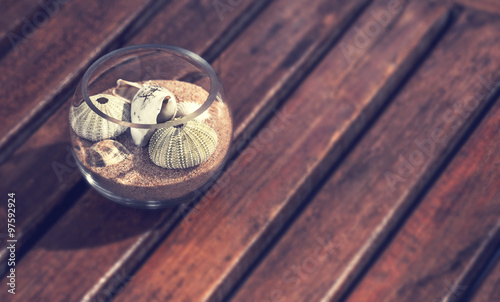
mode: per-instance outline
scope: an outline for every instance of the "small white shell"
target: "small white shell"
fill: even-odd
[[[216,148],[218,140],[216,132],[210,127],[204,123],[192,119],[183,125],[160,129],[155,132],[151,138],[149,146],[149,154],[152,162],[161,167],[169,169],[183,169],[192,167],[200,164],[207,160],[212,155]]]
[[[187,101],[185,102],[181,102],[177,104],[177,110],[176,117],[182,117],[192,113],[202,106],[201,105],[194,102],[191,102]],[[208,109],[201,114],[195,118],[194,119],[199,121],[203,121],[211,117]]]
[[[113,95],[118,96],[130,103],[136,94],[142,87],[142,85],[138,83],[134,82],[127,81],[122,79],[119,79],[115,88],[113,88],[112,93]]]
[[[87,164],[92,167],[104,167],[120,163],[124,160],[130,155],[130,151],[125,148],[122,144],[116,141],[112,140],[103,140],[93,145],[88,149],[87,154]]]
[[[157,121],[158,123],[162,123],[170,120],[174,118],[176,114],[177,110],[177,106],[175,98],[170,100],[170,96],[167,96],[163,101],[161,110],[157,117]]]
[[[71,107],[70,112],[70,124],[77,135],[91,141],[98,141],[115,137],[126,131],[127,127],[121,126],[113,122],[107,120],[103,118],[96,113],[88,106],[86,102],[82,102],[78,107]],[[119,120],[130,122],[130,105],[125,102],[120,98],[109,94],[98,94],[90,97],[90,99],[97,108],[104,113],[109,116]]]
[[[170,91],[154,83],[147,83],[140,89],[134,97],[131,103],[131,120],[133,123],[144,124],[156,124],[159,115],[163,108],[166,110],[160,119],[169,118],[174,118],[176,110],[176,103],[175,95]],[[148,129],[131,128],[131,135],[134,143],[138,146],[142,146],[146,145],[150,134],[153,132]],[[167,102],[163,103],[165,99]]]

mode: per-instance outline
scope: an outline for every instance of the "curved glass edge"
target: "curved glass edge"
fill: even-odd
[[[209,108],[216,99],[221,100],[221,93],[222,85],[211,65],[198,55],[188,50],[173,46],[157,44],[141,44],[126,47],[115,50],[103,56],[91,65],[85,73],[81,83],[81,92],[84,100],[87,104],[96,114],[109,121],[113,122],[122,126],[143,129],[157,129],[175,126],[183,124],[191,120],[200,115]],[[201,69],[205,70],[209,76],[210,82],[210,88],[209,95],[207,99],[200,108],[190,114],[179,119],[158,124],[139,124],[123,121],[109,116],[100,110],[92,103],[88,94],[88,83],[93,73],[98,67],[109,59],[119,54],[136,50],[141,50],[144,49],[162,49],[182,54],[192,60],[201,67]]]
[[[150,210],[165,208],[174,207],[186,202],[188,202],[193,199],[189,196],[182,197],[175,199],[163,201],[140,201],[116,195],[116,194],[106,189],[99,184],[99,182],[94,179],[90,172],[85,169],[77,159],[76,163],[80,171],[89,184],[99,193],[106,198],[111,200],[117,203],[125,205],[131,207],[143,209],[152,209]]]
[[[98,181],[96,181],[92,175],[81,163],[72,149],[72,154],[75,160],[76,165],[88,183],[100,194],[106,198],[123,205],[130,207],[141,209],[150,210],[170,208],[179,206],[193,201],[197,201],[200,197],[205,195],[205,194],[217,180],[224,170],[230,153],[227,153],[220,166],[210,178],[210,180],[199,188],[195,190],[196,194],[195,195],[189,194],[176,198],[167,200],[159,201],[154,200],[148,201],[141,201],[120,196],[101,186]]]

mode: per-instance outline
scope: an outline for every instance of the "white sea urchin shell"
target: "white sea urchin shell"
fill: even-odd
[[[161,167],[169,169],[183,169],[192,167],[200,164],[207,160],[212,155],[216,148],[218,139],[215,131],[209,126],[204,123],[195,120],[191,120],[182,125],[167,128],[163,128],[156,131],[151,138],[149,145],[149,154],[152,162]]]
[[[116,123],[106,120],[93,111],[84,101],[77,107],[71,107],[70,112],[70,124],[77,135],[91,141],[98,141],[115,137],[126,131],[127,127],[121,126]],[[107,115],[116,119],[129,122],[130,120],[130,105],[125,102],[118,97],[108,94],[98,94],[90,97],[90,99],[95,106],[101,111]]]

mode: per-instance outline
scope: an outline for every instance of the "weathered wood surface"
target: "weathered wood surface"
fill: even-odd
[[[155,244],[168,228],[165,220],[169,221],[174,211],[159,212],[154,214],[122,208],[99,196],[93,191],[89,191],[33,248],[20,263],[19,270],[30,271],[25,280],[19,279],[20,283],[30,284],[31,291],[15,296],[19,300],[35,297],[42,299],[77,299],[82,296],[91,297],[97,292],[102,296],[109,296],[108,287],[116,287],[118,281],[126,277],[126,273],[142,258],[150,247]],[[302,56],[310,55],[314,50],[323,48],[326,37],[332,38],[331,29],[339,27],[343,29],[356,12],[363,7],[364,1],[353,2],[346,4],[335,3],[338,10],[320,11],[317,6],[328,2],[318,1],[309,10],[300,10],[300,2],[280,1],[274,3],[264,11],[262,17],[256,18],[249,29],[242,34],[222,55],[223,59],[213,63],[217,67],[227,63],[227,69],[220,67],[220,75],[224,83],[234,75],[224,71],[241,60],[242,53],[246,54],[249,47],[264,49],[264,54],[253,56],[253,60],[247,62],[246,69],[256,74],[266,74],[270,85],[280,92],[281,86],[274,84],[289,78],[290,74],[298,70],[299,65],[307,69]],[[277,102],[276,94],[257,89],[253,90],[241,86],[241,89],[227,90],[227,94],[236,106],[244,100],[264,96],[260,102]],[[66,289],[57,287],[57,282],[47,288],[46,284],[38,286],[35,281],[42,275],[46,278],[50,275],[62,282],[72,276],[80,276],[85,279],[77,290],[68,293]],[[317,32],[322,34],[315,37],[306,48],[305,53],[294,53],[296,43],[305,35],[304,30],[310,31],[317,27]],[[284,41],[279,48],[274,39],[256,39],[255,36],[262,37],[261,30],[268,31],[272,28],[287,37],[288,41]],[[314,25],[298,30],[290,25],[298,21],[311,19],[311,15],[320,16]],[[110,234],[108,223],[112,224],[116,230],[120,230],[120,234],[115,237]],[[290,57],[292,52],[296,60],[283,67],[280,63]],[[90,221],[99,228],[88,230],[82,229],[81,225],[88,225]],[[60,236],[79,238],[68,242],[59,240]],[[241,39],[254,42],[250,45],[242,45],[237,42]],[[43,258],[47,266],[40,267],[39,262]],[[99,259],[94,263],[84,259]],[[129,216],[139,216],[133,219],[123,218]],[[232,59],[225,52],[234,55]],[[255,25],[259,30],[252,29]],[[296,19],[290,19],[291,14]],[[241,123],[237,118],[236,124]],[[32,271],[34,265],[37,269]]]
[[[37,26],[42,26],[52,17],[59,12],[60,7],[65,4],[68,0],[45,0],[41,1],[23,0],[7,0],[2,2],[2,8],[0,11],[0,57],[4,54],[13,49],[16,50],[19,43],[23,43],[27,37],[31,36],[33,32],[33,28]]]
[[[470,301],[473,302],[491,302],[500,301],[500,263],[497,258],[496,263],[492,269],[489,273],[486,278],[478,288]]]
[[[356,31],[350,31],[279,110],[291,118],[289,124],[282,128],[279,117],[272,118],[262,129],[251,144],[232,164],[214,187],[187,216],[178,224],[117,297],[115,301],[156,300],[200,301],[220,300],[227,294],[286,221],[314,188],[314,184],[326,174],[331,166],[377,110],[388,98],[421,54],[446,23],[448,11],[445,7],[412,2],[400,16],[392,18],[392,24],[367,45],[366,51],[353,56],[351,64],[347,66],[341,46],[342,42],[351,43]],[[360,21],[353,28],[371,19],[369,8]],[[387,1],[376,1],[375,7],[381,9]],[[273,133],[277,126],[283,129]],[[303,102],[308,98],[315,102]],[[247,301],[253,301],[251,297],[245,297]],[[378,61],[369,60],[376,56]]]
[[[405,212],[446,159],[447,155],[486,103],[485,98],[470,112],[457,100],[475,90],[478,75],[498,79],[498,40],[491,27],[498,29],[498,17],[467,12],[451,30],[430,59],[433,63],[426,63],[375,125],[383,124],[370,131],[316,197],[275,246],[269,244],[315,186],[384,102],[443,27],[449,10],[431,3],[412,4],[405,12],[391,15],[392,23],[360,46],[356,30],[368,31],[369,22],[384,22],[383,16],[374,17],[370,11],[388,11],[387,1],[375,1],[352,26],[349,21],[370,1],[318,1],[306,5],[298,1],[271,3],[260,1],[242,1],[218,12],[210,1],[128,1],[99,3],[74,0],[60,7],[47,23],[36,27],[35,34],[12,50],[4,34],[21,30],[23,17],[30,19],[41,8],[38,3],[19,0],[0,12],[0,71],[4,103],[0,107],[4,119],[0,135],[0,164],[24,141],[28,140],[0,168],[0,193],[17,192],[19,247],[28,254],[18,263],[19,301],[97,301],[114,296],[121,285],[131,281],[116,300],[159,299],[195,299],[218,300],[233,291],[232,300],[252,301],[307,300],[319,297],[336,300],[346,291]],[[194,208],[147,213],[117,206],[85,187],[72,162],[68,149],[66,101],[85,68],[101,54],[124,44],[169,43],[204,54],[219,73],[235,109],[236,135],[234,156],[244,150],[209,194]],[[457,202],[476,215],[464,223],[456,217],[470,217],[448,201],[425,199],[389,248],[400,247],[398,256],[384,254],[354,291],[352,301],[365,301],[373,291],[382,297],[392,288],[379,284],[377,271],[389,269],[400,277],[381,276],[393,282],[394,289],[409,281],[396,299],[413,301],[407,293],[429,297],[436,293],[452,301],[465,282],[476,277],[498,241],[498,229],[492,217],[499,214],[497,204],[489,211],[466,203],[464,197]],[[434,153],[396,185],[394,195],[383,193],[385,178],[375,179],[372,171],[398,171],[399,155],[415,156],[414,139],[424,139],[449,135],[449,144],[438,143]],[[424,276],[436,266],[455,279],[443,281],[439,287],[416,281],[392,266],[399,260],[405,268],[414,268]],[[496,301],[499,269],[495,269],[474,297],[475,301]],[[443,208],[427,210],[444,220],[430,223],[437,236],[408,227],[416,222],[430,222],[420,211],[430,202]],[[310,77],[275,116],[269,120],[246,149],[242,149],[277,106],[306,77]],[[500,13],[497,1],[456,0],[466,6]],[[277,125],[298,116],[309,119],[273,135],[273,143],[266,142]],[[349,25],[350,29],[310,76],[309,71]],[[451,260],[440,254],[443,241],[451,254],[460,246],[469,246]],[[418,246],[419,254],[401,233],[414,235],[426,246]],[[496,170],[483,166],[490,176],[477,177],[481,181],[497,181]],[[467,241],[456,244],[449,234],[466,235]],[[260,264],[254,262],[269,245],[271,251]],[[315,268],[312,262],[316,256],[329,260]],[[238,290],[233,288],[245,273],[250,275]],[[149,253],[161,240],[166,240],[148,261]],[[53,223],[48,220],[58,220],[37,243],[36,239]],[[128,275],[146,260],[145,264],[133,278]],[[0,222],[6,219],[6,208],[0,206]],[[0,262],[4,269],[6,252],[1,249]],[[420,267],[405,261],[422,258]],[[34,244],[28,252],[23,249],[26,240]],[[494,203],[479,195],[486,208]],[[0,300],[13,298],[3,290]],[[470,154],[494,155],[473,149]],[[319,103],[302,105],[312,97]],[[20,90],[20,78],[28,89]],[[443,135],[431,132],[443,128]],[[473,169],[460,164],[464,172]],[[7,235],[0,229],[0,241]],[[250,27],[238,37],[248,23]]]
[[[2,126],[0,130],[0,163],[48,118],[74,91],[74,84],[82,75],[91,62],[106,52],[111,44],[116,42],[131,29],[130,25],[135,22],[141,24],[165,1],[138,0],[110,1],[105,2],[92,0],[88,1],[74,0],[68,2],[45,24],[35,28],[34,33],[16,47],[15,51],[8,52],[0,61],[0,114],[2,118]]]
[[[20,201],[19,206],[19,218],[16,225],[17,233],[18,247],[22,247],[24,243],[32,238],[44,223],[50,214],[61,212],[61,208],[66,208],[68,203],[73,203],[78,196],[73,193],[67,196],[75,186],[82,178],[71,155],[71,146],[69,141],[68,102],[62,107],[13,154],[0,168],[0,192],[4,195],[15,190]],[[175,2],[175,8],[168,5],[149,23],[142,28],[130,44],[153,43],[169,43],[201,53],[206,53],[217,47],[214,42],[229,39],[234,33],[228,33],[228,29],[242,25],[240,20],[250,18],[255,15],[259,6],[256,2],[248,1],[235,9],[230,13],[222,14],[223,20],[219,21],[219,15],[210,4],[194,6],[198,9],[193,9],[193,2]],[[197,26],[187,26],[195,21],[201,15],[205,15],[206,19],[212,22],[206,26],[205,31],[200,31]],[[183,35],[171,34],[164,37],[165,28],[171,28],[180,23],[184,24]],[[3,248],[0,252],[0,274],[6,264],[5,260],[6,252]],[[0,210],[0,221],[6,219],[6,208],[2,206]],[[0,229],[0,240],[6,237],[6,229]],[[162,70],[150,70],[153,74],[157,73],[160,77]],[[184,3],[182,7],[177,4]]]
[[[126,45],[145,44],[155,43],[173,45],[193,51],[199,54],[209,61],[213,61],[220,53],[241,31],[245,29],[270,2],[266,1],[247,0],[227,1],[210,1],[188,0],[186,1],[172,1],[162,10],[130,40],[126,40]],[[153,75],[156,71],[160,76],[162,70],[152,70]]]
[[[469,287],[480,274],[480,270],[497,251],[500,243],[500,174],[498,173],[500,165],[500,131],[500,102],[496,102],[495,106],[457,155],[453,159],[442,175],[370,270],[346,301],[350,302],[370,300],[379,301],[458,301]],[[493,298],[486,301],[499,301]],[[498,84],[500,89],[500,78]]]
[[[465,6],[488,12],[491,13],[500,14],[500,2],[496,0],[445,0],[451,2],[455,2]]]
[[[358,144],[343,161],[320,191],[250,276],[234,296],[234,301],[271,301],[281,298],[288,301],[338,301],[346,291],[400,220],[452,149],[458,140],[487,102],[486,92],[493,87],[485,87],[479,77],[499,79],[500,54],[495,50],[500,42],[498,28],[499,20],[493,16],[467,12],[462,15],[446,34],[428,58]],[[396,264],[390,273],[372,276],[375,283],[383,279],[380,286],[389,291],[379,295],[367,290],[353,301],[431,301],[430,297],[416,296],[417,292],[421,286],[443,286],[438,272],[429,272],[427,279],[401,287],[403,280],[416,279],[418,269],[434,264],[437,259],[456,256],[441,252],[437,247],[414,263],[404,253],[411,253],[418,249],[418,236],[403,236],[408,245],[408,249],[395,250],[389,254],[400,261],[412,263],[414,269],[405,270]],[[421,235],[431,239],[436,236],[436,244],[445,242],[445,235],[439,236],[437,222],[436,230],[425,232],[418,223],[411,226]],[[443,202],[450,204],[462,191],[458,189]],[[455,219],[443,208],[439,213],[442,219]],[[491,214],[489,222],[478,226],[489,228],[495,215]],[[386,172],[392,173],[392,182],[388,183],[385,177]],[[473,101],[476,92],[485,96]],[[476,237],[476,243],[481,242],[484,237]],[[449,177],[459,177],[458,171]],[[464,221],[464,227],[474,222]],[[482,45],[475,48],[466,45]],[[495,178],[493,171],[488,177]],[[483,202],[495,203],[492,199]],[[464,209],[457,205],[457,211]],[[487,234],[478,230],[481,235]]]

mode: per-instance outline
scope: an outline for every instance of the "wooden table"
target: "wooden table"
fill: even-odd
[[[0,11],[0,115],[1,235],[0,266],[2,273],[0,301],[295,301],[462,301],[485,302],[500,301],[500,99],[500,1],[491,0],[399,0],[276,0],[272,1],[240,0],[195,1],[113,0],[5,0]],[[234,147],[224,173],[202,199],[177,208],[155,211],[130,209],[106,200],[84,182],[70,155],[67,113],[69,100],[87,67],[103,54],[126,45],[147,43],[169,44],[192,50],[210,62],[221,78],[233,108],[235,125]],[[15,193],[15,241],[8,234],[8,193]],[[8,292],[10,280],[9,261],[15,261],[15,295]],[[15,254],[4,247],[15,245]]]

